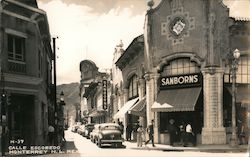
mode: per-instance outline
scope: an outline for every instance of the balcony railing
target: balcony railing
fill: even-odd
[[[24,62],[9,60],[8,61],[8,68],[9,72],[12,72],[25,74],[26,72],[26,63]]]

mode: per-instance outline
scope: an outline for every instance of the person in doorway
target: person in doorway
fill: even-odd
[[[48,129],[48,133],[49,143],[51,146],[54,145],[54,132],[55,130],[53,126],[51,125],[49,125]]]
[[[140,124],[137,130],[137,147],[142,147],[143,135],[144,130],[143,129],[141,125]]]
[[[186,133],[185,137],[186,135],[184,143],[184,148],[186,145],[187,147],[189,143],[192,143],[194,147],[195,145],[195,141],[194,143],[195,139],[194,141],[194,135],[191,124],[189,123],[187,123],[186,128]]]
[[[149,135],[149,140],[145,142],[145,144],[146,146],[149,142],[150,140],[152,142],[152,146],[155,147],[154,140],[154,127],[153,129],[154,124],[154,120],[151,120],[151,124],[148,126],[147,131]]]
[[[168,130],[170,137],[170,145],[173,146],[174,144],[175,141],[176,143],[176,139],[178,132],[178,130],[176,126],[175,127],[175,123],[174,119],[170,119],[169,121]]]

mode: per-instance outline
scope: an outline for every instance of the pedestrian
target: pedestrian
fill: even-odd
[[[131,137],[133,129],[132,125],[130,123],[127,125],[126,132],[126,137],[127,141],[131,140]]]
[[[195,146],[194,134],[192,128],[191,124],[189,123],[188,122],[186,128],[186,132],[185,137],[186,135],[184,143],[184,147],[188,145],[190,143],[194,144],[192,145]]]
[[[64,130],[63,126],[60,126],[59,129],[59,133],[61,137],[59,138],[61,138],[62,142],[66,142]]]
[[[140,124],[137,130],[137,147],[142,147],[143,135],[144,131],[141,125]]]
[[[241,145],[246,143],[245,136],[246,138],[244,126],[241,120],[238,120],[238,127],[239,125],[238,130],[238,134],[239,144]]]
[[[176,139],[178,132],[178,130],[176,126],[175,127],[175,123],[174,119],[170,119],[169,121],[168,130],[170,137],[170,145],[173,146],[174,144],[175,141],[176,143]]]
[[[149,140],[145,142],[145,145],[149,143],[150,140],[152,142],[152,146],[155,147],[154,142],[154,127],[153,129],[154,124],[154,120],[151,120],[151,124],[148,126],[147,131],[149,135]]]
[[[183,121],[179,127],[180,132],[179,133],[180,145],[184,146],[182,145],[184,145],[185,131],[185,126]]]
[[[49,125],[48,129],[48,133],[49,143],[51,146],[54,145],[54,132],[55,130],[53,126],[51,125]]]
[[[121,133],[123,136],[124,130],[124,126],[122,122],[117,123],[119,124]]]

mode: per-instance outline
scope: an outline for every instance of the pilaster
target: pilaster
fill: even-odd
[[[207,67],[209,68],[205,68],[202,72],[203,74],[203,78],[204,86],[203,84],[204,102],[204,126],[202,129],[202,144],[226,144],[226,132],[224,127],[223,126],[223,75],[224,71],[222,68],[214,67]]]
[[[159,77],[159,74],[157,73],[150,73],[145,75],[146,83],[146,110],[147,114],[146,112],[147,118],[147,125],[151,124],[151,120],[155,117],[153,117],[153,112],[151,111],[151,107],[153,104],[157,95],[157,89],[158,89],[157,85],[157,81]]]
[[[140,78],[138,81],[139,83],[139,100],[141,100],[145,95],[144,90],[145,92],[145,80]]]

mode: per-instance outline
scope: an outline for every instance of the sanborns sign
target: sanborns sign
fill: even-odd
[[[189,74],[187,75],[182,75],[166,77],[161,77],[160,80],[160,88],[168,88],[176,86],[187,86],[200,85],[201,81],[201,75],[199,74]]]

